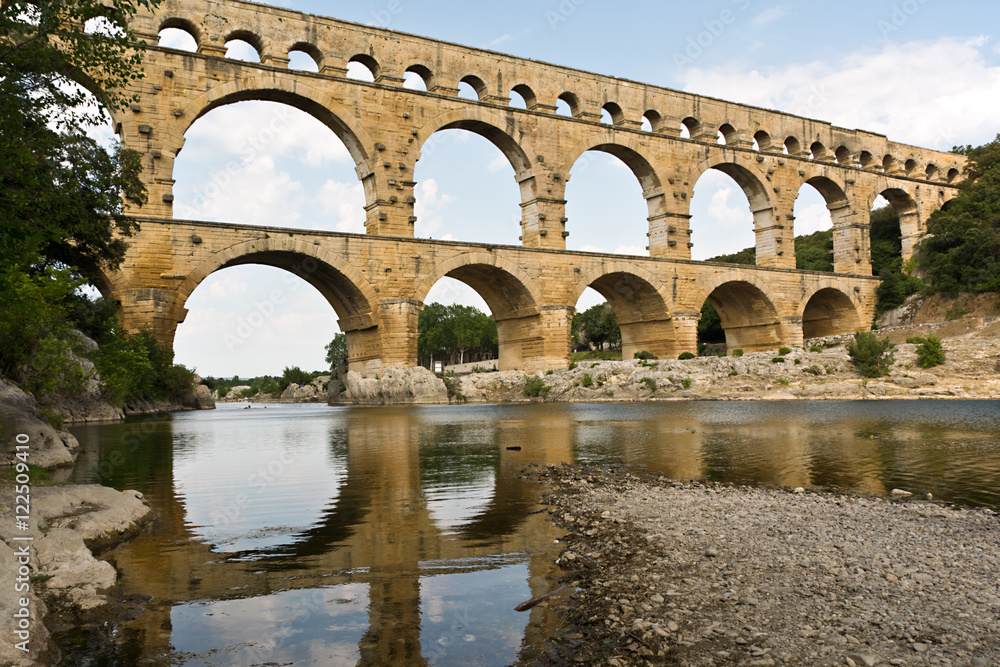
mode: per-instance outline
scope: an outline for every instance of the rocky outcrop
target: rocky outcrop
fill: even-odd
[[[329,382],[328,402],[332,405],[398,405],[421,404],[447,404],[449,400],[447,387],[443,381],[424,367],[409,368],[389,367],[380,378],[364,378],[359,373],[351,371],[347,372],[341,371]]]
[[[327,401],[328,397],[328,384],[332,376],[325,375],[316,377],[308,384],[300,385],[292,383],[281,394],[279,401],[283,403],[322,403]]]
[[[79,442],[69,433],[55,428],[40,416],[37,403],[33,397],[12,383],[5,380],[0,380],[0,439],[2,439],[0,467],[9,467],[18,462],[15,458],[17,439],[26,440],[29,447],[29,463],[47,468],[67,467],[72,465],[79,450]]]
[[[186,408],[196,410],[208,410],[215,409],[215,401],[212,391],[203,383],[203,379],[199,376],[195,375],[193,379],[193,386],[191,391],[181,400],[181,405]]]
[[[114,567],[94,555],[115,547],[135,535],[152,517],[151,510],[140,493],[133,491],[122,492],[96,485],[61,487],[37,487],[30,490],[31,507],[26,530],[17,530],[13,492],[5,493],[0,506],[0,571],[15,574],[24,566],[31,572],[24,578],[22,590],[15,591],[12,585],[0,589],[0,627],[6,638],[14,637],[17,610],[28,608],[29,652],[23,652],[6,640],[0,644],[0,664],[55,664],[56,651],[51,644],[48,630],[42,622],[51,612],[70,622],[94,619],[109,603],[106,591],[114,586],[117,579]]]

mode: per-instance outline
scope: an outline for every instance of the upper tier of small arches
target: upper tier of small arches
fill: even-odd
[[[153,16],[145,31],[163,36],[165,31],[187,33],[183,41],[172,39],[165,44],[210,55],[235,57],[269,66],[285,67],[424,90],[436,94],[473,98],[484,103],[525,108],[530,111],[566,115],[586,122],[605,123],[621,128],[753,150],[933,182],[954,183],[961,179],[964,158],[894,143],[880,135],[834,127],[828,123],[536,62],[340,21],[302,15],[300,21],[262,21],[256,4],[243,17],[240,11],[221,29],[205,17]]]

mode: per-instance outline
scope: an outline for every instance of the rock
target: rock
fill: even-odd
[[[917,642],[912,645],[912,647],[915,652],[922,653],[926,652],[928,649],[928,645],[923,643]]]
[[[328,386],[331,380],[331,376],[318,376],[309,383],[304,385],[290,384],[281,395],[279,400],[282,402],[297,403],[319,403],[328,401]]]
[[[101,593],[116,584],[116,574],[113,566],[107,562],[97,560],[86,546],[82,536],[70,529],[54,528],[34,543],[38,572],[51,577],[45,584],[45,588],[62,596],[79,612],[90,612],[106,604],[107,600]]]
[[[796,487],[793,492],[796,494],[804,494],[806,490],[802,487]]]
[[[893,489],[891,492],[891,496],[897,498],[905,498],[912,497],[913,494],[911,492],[899,489]]]
[[[65,487],[37,487],[32,494],[32,510],[37,511],[39,523],[55,528],[71,529],[79,535],[89,549],[98,553],[118,545],[130,538],[146,523],[152,519],[152,510],[138,491],[120,491],[99,485],[77,485]]]
[[[39,416],[37,404],[34,398],[12,383],[5,380],[0,380],[0,427],[2,435],[2,457],[0,467],[15,465],[17,461],[14,457],[18,435],[26,436],[29,447],[29,463],[47,468],[63,467],[72,465],[79,450],[79,444],[75,437],[67,432],[58,430]]]
[[[420,367],[389,367],[379,378],[365,378],[355,371],[339,372],[335,381],[331,380],[329,386],[328,402],[332,405],[376,405],[447,404],[449,401],[447,388],[442,380],[426,368]]]
[[[194,385],[191,392],[183,399],[181,403],[185,407],[198,410],[206,410],[215,409],[215,401],[211,390],[203,383],[202,378],[196,375],[194,378]]]

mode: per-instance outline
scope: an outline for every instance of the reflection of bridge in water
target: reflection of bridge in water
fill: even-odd
[[[169,655],[175,648],[172,612],[176,604],[195,601],[253,599],[291,590],[321,589],[343,584],[365,584],[368,588],[368,628],[360,642],[361,665],[424,664],[421,642],[421,580],[428,577],[473,571],[526,560],[531,598],[558,588],[551,546],[558,534],[544,513],[537,513],[539,487],[516,478],[512,464],[541,459],[555,461],[569,460],[569,440],[553,441],[543,429],[495,429],[490,446],[499,451],[492,496],[470,519],[452,527],[434,517],[422,490],[418,427],[411,414],[394,416],[381,411],[376,420],[366,411],[353,412],[346,420],[346,473],[332,502],[309,528],[292,536],[279,547],[228,553],[215,551],[189,522],[189,513],[174,481],[165,479],[145,492],[157,515],[153,536],[141,538],[113,557],[131,591],[153,596],[146,613],[128,625],[140,629],[145,655]],[[553,619],[542,606],[534,608],[529,615],[523,644],[536,645],[554,630]],[[172,446],[171,422],[159,423],[154,446]],[[505,447],[533,442],[530,458]],[[253,637],[264,649],[246,649],[247,654],[266,655],[267,637]],[[307,606],[288,614],[323,612]],[[285,620],[277,620],[274,627],[276,639]]]

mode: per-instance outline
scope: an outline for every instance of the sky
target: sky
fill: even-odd
[[[281,6],[792,113],[888,135],[890,140],[943,150],[959,145],[987,143],[1000,131],[1000,38],[1000,4],[934,0],[807,2],[768,2],[761,0],[718,0],[657,6],[655,11],[636,5],[615,6],[590,0],[512,0],[502,3],[389,0],[330,2],[291,0]],[[346,149],[328,129],[304,113],[272,102],[245,102],[214,110],[192,125],[175,166],[175,217],[363,233],[363,192]],[[208,277],[189,298],[187,320],[179,326],[175,343],[176,362],[213,376],[280,374],[287,365],[311,371],[325,368],[323,348],[339,330],[331,306],[310,286],[276,268],[248,266],[222,270]],[[519,195],[511,166],[491,143],[473,133],[451,130],[436,134],[416,167],[416,236],[518,245]],[[574,166],[567,190],[568,249],[644,255],[647,210],[638,181],[623,163],[603,153],[588,153]],[[726,176],[711,170],[697,183],[692,201],[693,259],[703,259],[753,246],[752,217],[744,193]],[[795,206],[797,235],[830,228],[829,214],[820,195],[805,185]],[[426,300],[488,307],[468,286],[444,278]],[[253,137],[268,137],[265,148],[233,172],[225,167]],[[576,306],[580,311],[603,300],[590,290]],[[183,35],[166,31],[162,43],[181,48]],[[254,58],[242,44],[232,44],[230,57]],[[285,296],[278,305],[267,302],[277,284]],[[485,215],[479,203],[485,200],[495,203]]]

